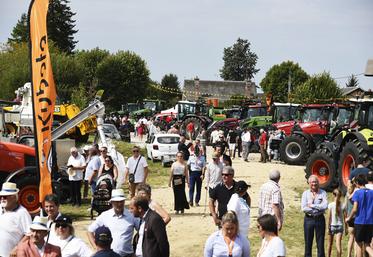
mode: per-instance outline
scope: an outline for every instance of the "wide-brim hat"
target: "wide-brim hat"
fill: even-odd
[[[76,175],[76,171],[71,168],[69,168],[68,167],[67,172],[69,175],[69,176],[73,176],[72,177]]]
[[[16,184],[11,182],[5,182],[4,184],[3,182],[2,188],[0,192],[0,196],[14,195],[18,194],[19,190]]]
[[[116,189],[112,190],[112,195],[110,200],[111,202],[114,201],[122,201],[126,200],[126,199],[123,189]]]
[[[48,218],[46,217],[35,216],[35,217],[31,225],[30,224],[30,229],[37,230],[42,230],[49,231],[49,229],[47,225]]]

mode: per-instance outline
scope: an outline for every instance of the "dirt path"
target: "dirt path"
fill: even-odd
[[[186,257],[203,256],[203,250],[205,242],[209,235],[216,230],[212,219],[208,214],[208,208],[206,208],[206,215],[204,215],[204,206],[206,194],[204,189],[202,192],[201,207],[192,207],[183,215],[175,215],[173,209],[173,193],[171,188],[165,186],[153,189],[153,194],[152,198],[161,204],[171,214],[172,220],[167,227],[168,236],[171,248],[171,256],[176,257]],[[244,162],[239,159],[233,159],[233,166],[236,172],[235,177],[236,180],[244,180],[252,185],[249,191],[252,201],[250,233],[257,233],[255,226],[256,226],[255,220],[257,216],[258,196],[260,186],[268,180],[268,172],[275,168],[281,171],[281,179],[280,183],[285,204],[285,212],[291,208],[300,208],[299,198],[294,188],[298,186],[305,187],[304,166],[290,166],[275,162],[263,164],[258,162],[259,158],[259,154],[251,154],[249,157],[249,162]],[[87,226],[90,222],[89,220],[83,220],[76,223],[77,227],[76,229],[78,236],[86,239],[85,231]],[[252,252],[252,257],[257,254]]]

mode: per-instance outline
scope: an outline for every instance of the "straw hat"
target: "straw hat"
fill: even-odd
[[[112,196],[110,200],[111,201],[122,201],[126,200],[125,195],[123,189],[113,189],[112,192]]]
[[[9,182],[5,182],[4,184],[3,182],[2,188],[0,192],[0,196],[14,195],[18,194],[19,190],[18,188],[17,190],[17,187],[15,183]]]
[[[73,176],[72,177],[76,175],[76,171],[74,169],[70,168],[69,169],[68,167],[67,172],[69,175],[69,176]]]
[[[47,225],[48,218],[46,217],[35,216],[35,217],[31,225],[30,224],[30,229],[37,230],[42,230],[49,231],[49,229]]]

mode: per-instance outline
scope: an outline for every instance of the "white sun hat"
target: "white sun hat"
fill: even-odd
[[[0,196],[14,195],[18,194],[19,190],[16,185],[15,183],[9,182],[5,182],[4,184],[3,182],[2,188],[0,192]]]
[[[31,225],[30,224],[30,229],[37,230],[42,230],[49,231],[49,229],[47,225],[48,217],[44,217],[36,216],[35,217]]]
[[[126,199],[123,189],[113,189],[112,192],[112,196],[110,200],[111,201],[122,201],[126,200]]]

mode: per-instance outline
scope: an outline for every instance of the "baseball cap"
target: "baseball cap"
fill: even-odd
[[[242,192],[246,191],[249,187],[252,187],[249,185],[244,181],[242,179],[241,181],[237,181],[235,184],[235,191],[238,192]]]
[[[107,243],[111,243],[112,241],[112,236],[111,232],[109,228],[105,226],[99,226],[95,231],[95,240],[96,242]]]
[[[60,215],[55,221],[55,223],[61,223],[70,224],[71,226],[72,222],[72,219],[68,216],[64,215]]]

